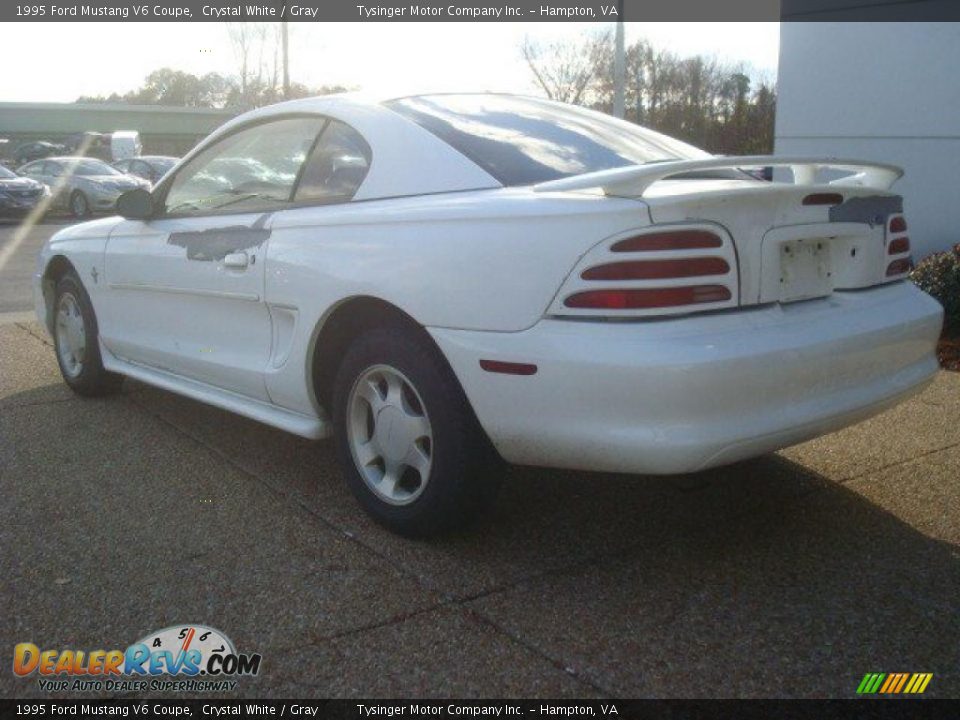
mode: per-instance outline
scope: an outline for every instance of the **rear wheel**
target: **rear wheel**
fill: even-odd
[[[496,495],[497,474],[487,473],[489,456],[482,433],[452,372],[429,341],[408,328],[376,328],[363,334],[349,347],[334,381],[333,410],[340,461],[347,480],[358,501],[373,518],[395,532],[410,536],[426,536],[446,531],[465,523]]]
[[[64,380],[76,393],[87,396],[97,396],[116,391],[122,383],[122,376],[106,371],[103,366],[99,349],[97,323],[88,295],[74,272],[70,270],[57,283],[55,295],[53,335],[58,363]]]

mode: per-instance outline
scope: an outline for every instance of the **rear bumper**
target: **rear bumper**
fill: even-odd
[[[669,320],[627,323],[544,320],[525,332],[505,333],[429,329],[460,380],[481,424],[505,459],[515,463],[617,472],[664,474],[689,472],[725,464],[779,449],[860,421],[920,391],[938,371],[935,348],[942,324],[942,307],[910,283],[902,282],[858,292],[838,292],[826,299]],[[488,373],[479,368],[480,358],[537,364],[537,374],[521,376]]]

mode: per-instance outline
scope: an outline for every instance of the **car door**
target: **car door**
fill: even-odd
[[[271,348],[271,317],[264,297],[266,245],[269,241],[271,214],[289,205],[300,169],[325,122],[317,117],[291,117],[262,122],[231,133],[198,153],[155,191],[155,216],[148,220],[125,220],[112,230],[105,251],[103,280],[107,285],[103,310],[98,309],[101,338],[109,350],[123,359],[257,399],[269,400],[263,379]]]

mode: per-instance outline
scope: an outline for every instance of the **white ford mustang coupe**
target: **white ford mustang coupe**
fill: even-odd
[[[918,392],[934,376],[942,308],[905,278],[912,266],[901,197],[888,191],[902,171],[882,164],[817,158],[717,158],[670,138],[592,111],[538,99],[486,94],[405,97],[382,102],[341,95],[284,103],[239,116],[212,134],[149,191],[133,189],[119,201],[119,215],[60,230],[41,250],[36,278],[37,313],[52,335],[64,380],[80,395],[105,394],[129,376],[309,438],[334,437],[348,483],[366,511],[397,532],[423,535],[456,525],[491,497],[495,482],[483,463],[497,455],[513,463],[628,473],[683,474],[766,453],[857,422]],[[760,181],[737,168],[764,165],[790,167],[793,182]]]

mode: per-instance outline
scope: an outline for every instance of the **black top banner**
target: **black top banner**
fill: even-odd
[[[882,20],[888,21],[937,20],[960,20],[960,3],[956,0],[780,0],[456,0],[256,0],[249,2],[222,0],[167,0],[157,3],[140,0],[5,0],[0,5],[0,21],[63,21],[72,22],[95,21],[203,21],[210,22],[243,21],[338,22],[544,22],[548,21],[607,22],[619,20],[634,22],[679,21]]]

